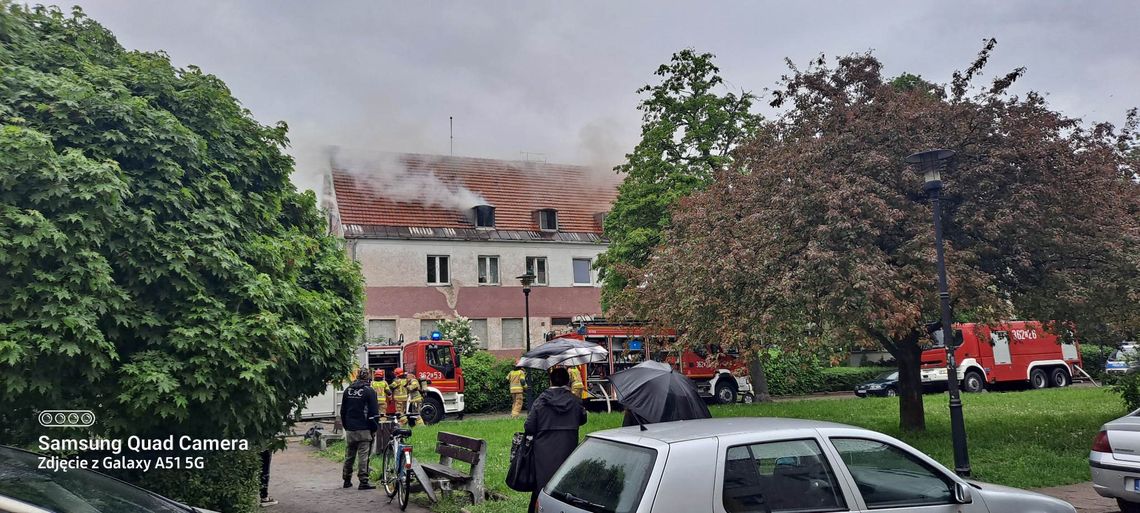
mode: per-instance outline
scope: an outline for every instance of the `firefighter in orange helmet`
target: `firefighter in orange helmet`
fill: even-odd
[[[399,422],[402,426],[407,424],[407,417],[406,417],[409,394],[408,381],[402,368],[396,368],[394,371],[395,378],[391,384],[391,393],[396,405],[396,413],[399,417]]]
[[[379,406],[379,410],[382,414],[387,411],[387,404],[389,392],[389,386],[385,378],[385,371],[382,369],[378,369],[374,371],[374,377],[372,385],[377,394]],[[381,417],[381,422],[386,422],[385,418]]]

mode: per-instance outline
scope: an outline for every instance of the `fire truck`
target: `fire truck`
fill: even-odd
[[[423,401],[420,413],[422,422],[433,424],[443,419],[446,414],[457,414],[461,417],[464,410],[464,381],[459,354],[451,341],[443,340],[436,331],[429,339],[406,342],[401,341],[384,344],[365,344],[358,353],[359,364],[373,371],[383,369],[387,376],[392,376],[396,368],[401,368],[410,376],[417,376],[424,385],[422,389]],[[301,414],[302,418],[332,417],[338,414],[342,386],[331,384],[325,393],[310,399]]]
[[[1055,330],[1049,330],[1040,321],[1010,321],[993,325],[966,323],[953,325],[956,342],[955,357],[962,391],[980,392],[988,385],[1000,383],[1028,383],[1032,388],[1063,387],[1072,383],[1073,377],[1083,373],[1078,341],[1073,331],[1059,327]],[[947,381],[946,350],[939,337],[935,336],[935,348],[923,351],[921,358],[921,376],[923,382],[933,384]],[[940,330],[934,333],[940,335]]]
[[[609,356],[606,361],[584,365],[585,387],[589,402],[608,402],[616,400],[613,388],[608,379],[610,375],[650,359],[668,364],[693,381],[702,396],[717,403],[750,402],[754,399],[752,387],[744,361],[735,352],[723,351],[719,347],[677,348],[675,332],[670,331],[649,333],[645,327],[636,324],[594,323],[583,323],[576,331],[555,336],[550,338],[574,338],[596,343],[608,350]]]

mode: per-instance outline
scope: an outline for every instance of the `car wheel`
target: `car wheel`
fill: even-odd
[[[1034,369],[1030,375],[1030,386],[1034,389],[1042,389],[1048,387],[1048,380],[1045,371],[1041,369]]]
[[[971,370],[966,373],[963,382],[963,390],[966,392],[975,393],[983,391],[985,386],[984,377],[976,371]]]
[[[437,423],[443,419],[444,415],[444,410],[442,402],[436,396],[430,396],[425,399],[421,407],[420,416],[424,424],[428,425]]]
[[[1120,509],[1121,513],[1140,513],[1140,504],[1125,501],[1121,499],[1117,499],[1118,508]]]
[[[1057,368],[1052,371],[1050,383],[1052,387],[1064,387],[1069,385],[1071,381],[1067,372],[1062,368]]]
[[[897,396],[897,392],[895,388],[887,388],[885,392],[886,397],[895,397]]]
[[[730,404],[734,402],[736,397],[737,391],[735,385],[726,379],[722,379],[717,382],[714,393],[717,403],[722,404]]]

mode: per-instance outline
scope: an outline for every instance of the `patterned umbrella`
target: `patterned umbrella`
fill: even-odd
[[[547,370],[556,365],[573,366],[604,361],[608,359],[608,351],[604,348],[597,344],[571,338],[559,338],[540,346],[525,354],[518,360],[517,365],[523,367]]]

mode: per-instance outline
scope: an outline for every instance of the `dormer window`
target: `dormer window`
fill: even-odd
[[[544,209],[538,211],[538,224],[541,231],[557,231],[558,229],[557,211],[553,209]]]
[[[487,205],[478,205],[473,208],[475,226],[478,228],[495,228],[495,210],[493,206]]]

